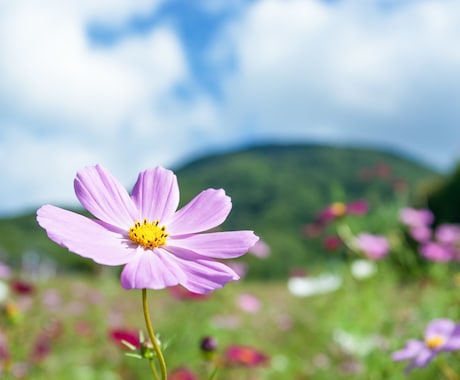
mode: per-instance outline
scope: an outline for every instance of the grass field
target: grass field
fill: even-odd
[[[403,347],[406,340],[412,338],[420,339],[427,323],[436,318],[460,319],[460,290],[455,283],[455,273],[445,264],[433,264],[430,276],[407,281],[393,273],[390,266],[380,263],[376,276],[361,280],[354,279],[346,266],[336,267],[331,271],[342,278],[342,287],[329,293],[303,297],[295,296],[289,292],[286,282],[264,283],[242,281],[229,284],[206,299],[194,300],[178,300],[168,290],[149,291],[148,296],[154,328],[163,342],[169,342],[165,352],[168,370],[183,366],[190,368],[202,379],[207,379],[206,368],[199,349],[201,338],[212,335],[218,342],[217,353],[222,355],[228,345],[237,344],[253,347],[267,355],[270,359],[268,365],[251,368],[219,368],[214,379],[374,379],[439,379],[446,375],[439,364],[446,363],[460,374],[457,353],[443,353],[425,368],[415,370],[406,377],[403,364],[391,361],[391,352]],[[111,328],[145,329],[142,312],[141,291],[124,291],[114,274],[105,272],[95,277],[75,276],[58,277],[45,281],[36,282],[33,293],[27,294],[10,293],[4,304],[4,313],[1,320],[4,342],[11,358],[6,362],[2,378],[53,379],[88,379],[103,380],[152,378],[146,361],[124,356],[126,351],[109,338]],[[38,336],[57,323],[61,329],[34,362],[30,354]],[[247,312],[237,305],[241,294],[253,296],[261,303]],[[16,315],[10,304],[15,304],[20,311]]]

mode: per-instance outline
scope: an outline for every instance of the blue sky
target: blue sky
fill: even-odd
[[[195,0],[70,0],[14,1],[0,0],[0,174],[3,184],[0,188],[0,216],[29,211],[44,203],[76,205],[72,182],[77,170],[87,165],[99,163],[107,167],[129,188],[139,171],[158,165],[173,167],[202,154],[265,141],[297,141],[380,146],[404,152],[446,172],[454,167],[460,152],[460,22],[460,2],[452,0],[368,0]]]

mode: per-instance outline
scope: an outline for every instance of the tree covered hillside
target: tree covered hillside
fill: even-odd
[[[301,266],[321,258],[314,243],[306,241],[301,233],[302,226],[312,220],[318,212],[330,203],[336,201],[347,202],[364,198],[372,204],[380,204],[394,199],[395,191],[406,185],[413,189],[420,182],[436,176],[434,171],[398,154],[368,149],[335,147],[314,145],[264,145],[222,154],[206,156],[175,169],[179,181],[182,205],[205,188],[223,188],[232,199],[233,209],[223,228],[228,229],[253,229],[271,246],[272,253],[269,258],[251,268],[250,275],[267,278],[285,275],[292,267]],[[60,269],[94,268],[92,262],[70,254],[47,239],[45,232],[36,224],[34,214],[7,219],[0,220],[0,248],[3,259],[13,264],[19,264],[23,254],[32,251],[44,258],[57,262]],[[254,260],[250,256],[242,260]]]

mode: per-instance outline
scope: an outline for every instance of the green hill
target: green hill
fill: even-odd
[[[183,205],[204,188],[224,188],[232,198],[233,209],[223,228],[228,229],[252,229],[271,245],[272,253],[269,259],[257,263],[249,274],[260,277],[284,276],[292,267],[303,266],[308,262],[322,259],[316,252],[318,247],[304,239],[301,234],[301,227],[312,220],[317,212],[333,201],[352,201],[364,197],[373,205],[394,199],[394,187],[401,185],[403,179],[411,189],[421,181],[438,175],[434,170],[396,153],[371,149],[309,145],[263,145],[226,153],[206,156],[175,169],[178,176]],[[61,268],[94,268],[92,262],[70,254],[47,239],[46,235],[35,222],[35,214],[0,220],[0,247],[3,257],[12,264],[18,264],[23,253],[32,251],[58,262]],[[250,262],[256,259],[249,257]]]

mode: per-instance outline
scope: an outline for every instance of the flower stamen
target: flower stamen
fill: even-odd
[[[129,238],[134,242],[140,245],[145,248],[151,249],[156,248],[162,246],[166,244],[166,239],[170,235],[166,233],[166,226],[159,226],[159,220],[155,220],[151,222],[144,218],[143,222],[136,221],[133,227],[129,228]]]
[[[425,338],[425,343],[428,348],[433,349],[437,349],[441,347],[445,342],[445,338],[439,335],[435,335],[431,337],[426,339]]]

